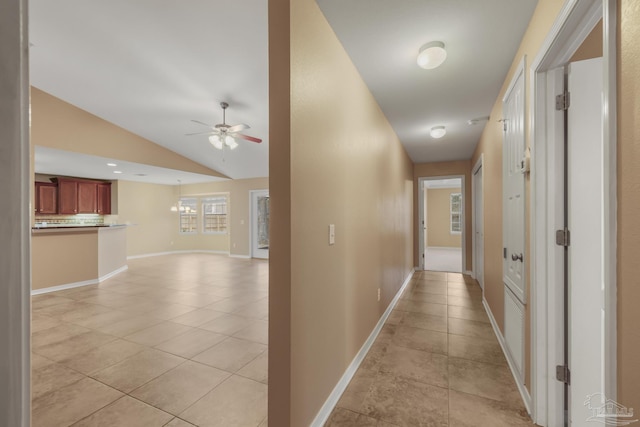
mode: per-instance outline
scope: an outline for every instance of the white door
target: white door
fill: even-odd
[[[425,186],[422,190],[423,200],[424,200],[423,205],[423,211],[424,211],[422,220],[423,234],[422,267],[423,270],[426,270],[426,262],[428,243],[428,227],[427,229],[428,219],[427,213],[428,211],[428,190],[426,187],[426,181]]]
[[[504,244],[503,277],[504,283],[523,304],[525,303],[524,254],[525,252],[525,214],[524,195],[525,181],[523,169],[523,158],[525,149],[524,110],[525,106],[524,65],[521,71],[515,78],[503,101],[504,126],[503,153],[503,237]]]
[[[269,203],[269,190],[251,191],[251,242],[252,252],[251,254],[253,258],[263,258],[265,259],[269,257],[269,214],[270,210]]]
[[[567,114],[567,205],[568,209],[567,224],[570,234],[568,250],[568,340],[568,355],[570,378],[569,406],[571,425],[576,426],[592,425],[586,419],[593,414],[591,408],[604,405],[600,400],[604,395],[604,360],[602,354],[604,346],[603,275],[602,235],[603,203],[602,128],[602,58],[571,63],[568,68],[568,88],[570,104]],[[589,395],[593,401],[586,402]]]
[[[474,268],[476,279],[484,290],[484,270],[484,241],[483,218],[483,208],[482,179],[483,169],[481,165],[476,171],[473,176],[474,188],[474,243],[474,251],[475,255],[474,264]]]

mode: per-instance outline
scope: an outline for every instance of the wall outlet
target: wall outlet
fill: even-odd
[[[379,287],[377,290],[377,301],[380,301],[381,299],[381,290]]]

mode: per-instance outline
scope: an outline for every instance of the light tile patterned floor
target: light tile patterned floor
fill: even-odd
[[[211,254],[179,254],[129,260],[129,270],[101,284],[34,296],[32,311],[32,427],[96,426],[135,427],[235,426],[242,427],[267,426],[267,373],[268,265],[266,261],[237,259]]]
[[[391,427],[395,426],[506,427],[533,425],[524,407],[516,385],[481,302],[481,291],[475,280],[458,273],[428,272],[416,272],[413,278],[351,382],[339,401],[327,423],[327,427],[349,427],[364,426]]]

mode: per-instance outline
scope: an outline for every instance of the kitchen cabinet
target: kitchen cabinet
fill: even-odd
[[[41,182],[35,182],[35,212],[38,214],[57,214],[58,203],[57,198],[58,192],[57,185],[53,183]]]
[[[58,184],[58,198],[59,204],[58,209],[58,213],[63,214],[89,214],[93,213],[104,214],[111,214],[111,183],[76,179],[62,178],[55,178]]]
[[[58,213],[63,214],[78,214],[78,182],[74,180],[62,179],[57,179],[58,187]]]
[[[98,183],[97,186],[97,213],[102,214],[111,214],[111,183]]]

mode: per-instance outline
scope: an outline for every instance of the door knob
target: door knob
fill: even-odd
[[[521,260],[519,261],[522,262],[523,262],[523,255],[522,253],[520,254],[512,254],[511,257],[513,261]]]

